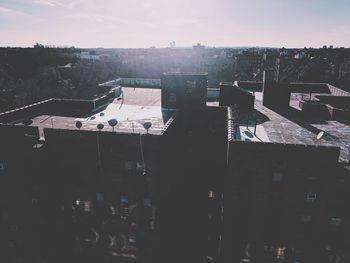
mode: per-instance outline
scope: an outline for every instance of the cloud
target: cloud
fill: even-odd
[[[169,26],[180,27],[188,26],[198,24],[201,22],[196,18],[177,18],[179,19],[174,19],[165,21],[165,24]]]
[[[23,12],[8,8],[2,7],[0,7],[0,14],[1,16],[12,17],[30,17],[32,16],[28,14]]]
[[[73,9],[80,1],[68,0],[33,0],[32,2],[36,4],[41,5],[52,7],[61,7],[69,9]]]
[[[88,20],[92,22],[101,23],[114,23],[119,24],[125,26],[140,26],[142,27],[155,28],[159,26],[155,23],[152,23],[152,22],[135,19],[128,19],[122,18],[118,16],[112,15],[101,14],[95,13],[80,12],[69,15],[67,15],[60,17],[65,20],[68,19]]]

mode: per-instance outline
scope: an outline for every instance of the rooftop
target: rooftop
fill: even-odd
[[[165,131],[167,122],[173,117],[174,111],[167,111],[161,108],[161,89],[139,88],[134,88],[122,87],[122,96],[119,98],[112,98],[111,102],[95,108],[86,114],[73,116],[67,116],[56,114],[39,114],[28,116],[32,121],[31,125],[39,128],[40,137],[44,137],[43,128],[68,129],[76,129],[76,122],[80,121],[82,124],[81,130],[97,130],[97,125],[101,123],[104,125],[103,131],[113,131],[120,133],[147,133],[143,125],[146,122],[151,122],[152,125],[148,132],[151,134],[160,135]],[[109,125],[108,120],[115,119],[119,122],[114,128]],[[19,119],[11,124],[23,125],[23,119]]]
[[[350,156],[350,121],[325,120],[320,118],[307,117],[301,113],[301,110],[298,106],[298,100],[302,94],[292,94],[289,109],[277,112],[262,105],[262,97],[261,92],[255,92],[255,109],[253,114],[249,116],[242,116],[240,120],[240,134],[242,140],[280,143],[312,145],[333,146],[341,147],[339,161],[348,161]],[[317,139],[317,135],[322,131],[325,132],[321,139]],[[254,136],[255,121],[257,123]],[[247,126],[247,118],[248,120],[248,129]]]

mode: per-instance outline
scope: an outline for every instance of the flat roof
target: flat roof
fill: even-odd
[[[143,126],[144,122],[151,122],[152,126],[149,130],[149,134],[162,135],[167,126],[166,123],[174,116],[174,111],[165,110],[161,108],[161,89],[141,88],[134,88],[122,87],[123,99],[116,98],[109,104],[96,109],[92,112],[83,116],[73,117],[46,115],[40,115],[32,117],[33,122],[30,126],[38,126],[41,137],[43,137],[43,128],[68,129],[77,129],[75,125],[77,121],[81,121],[82,125],[81,130],[98,130],[96,125],[100,123],[104,124],[103,131],[113,131],[113,128],[107,123],[111,119],[117,119],[118,123],[114,128],[114,131],[120,133],[147,133]]]
[[[255,92],[256,96],[255,103],[255,109],[254,116],[249,117],[248,130],[251,134],[249,134],[244,131],[248,136],[243,136],[242,140],[282,143],[295,144],[315,145],[326,146],[334,146],[341,148],[339,161],[348,161],[350,156],[350,122],[331,120],[326,120],[313,118],[313,119],[303,116],[297,102],[298,96],[291,96],[290,110],[281,111],[277,112],[262,105],[262,97],[260,93]],[[325,133],[321,139],[317,139],[317,135],[320,131],[324,131]],[[246,125],[246,116],[241,119],[241,126]],[[254,135],[255,117],[257,120],[256,134]],[[251,135],[255,136],[252,139]]]

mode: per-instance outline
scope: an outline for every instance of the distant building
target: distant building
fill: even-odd
[[[93,54],[90,53],[92,52],[87,51],[83,51],[79,54],[79,58],[85,60],[98,60],[101,58],[97,55]]]
[[[193,46],[193,49],[197,51],[200,51],[205,49],[205,46],[203,45],[200,44],[202,43],[197,43],[197,44]]]
[[[263,59],[263,55],[254,52],[250,52],[246,51],[248,52],[244,52],[241,54],[237,55],[237,59],[236,72],[237,73],[243,76],[244,79],[249,79],[259,70],[262,65]],[[246,74],[246,76],[242,75]]]

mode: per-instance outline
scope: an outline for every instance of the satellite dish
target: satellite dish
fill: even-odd
[[[118,123],[119,122],[115,119],[110,119],[108,122],[108,123],[113,129],[114,132],[114,128]]]
[[[97,126],[98,129],[101,130],[104,128],[104,125],[101,123],[100,122]]]
[[[317,135],[317,139],[319,140],[324,136],[325,132],[324,131],[320,131]]]
[[[147,132],[148,134],[148,130],[151,128],[152,124],[151,122],[145,122],[143,125],[144,128]]]
[[[27,126],[31,125],[33,122],[31,119],[26,119],[22,121],[22,125],[23,124]]]
[[[82,126],[82,122],[81,121],[77,121],[75,124],[75,125],[77,129],[78,127],[79,131]]]

